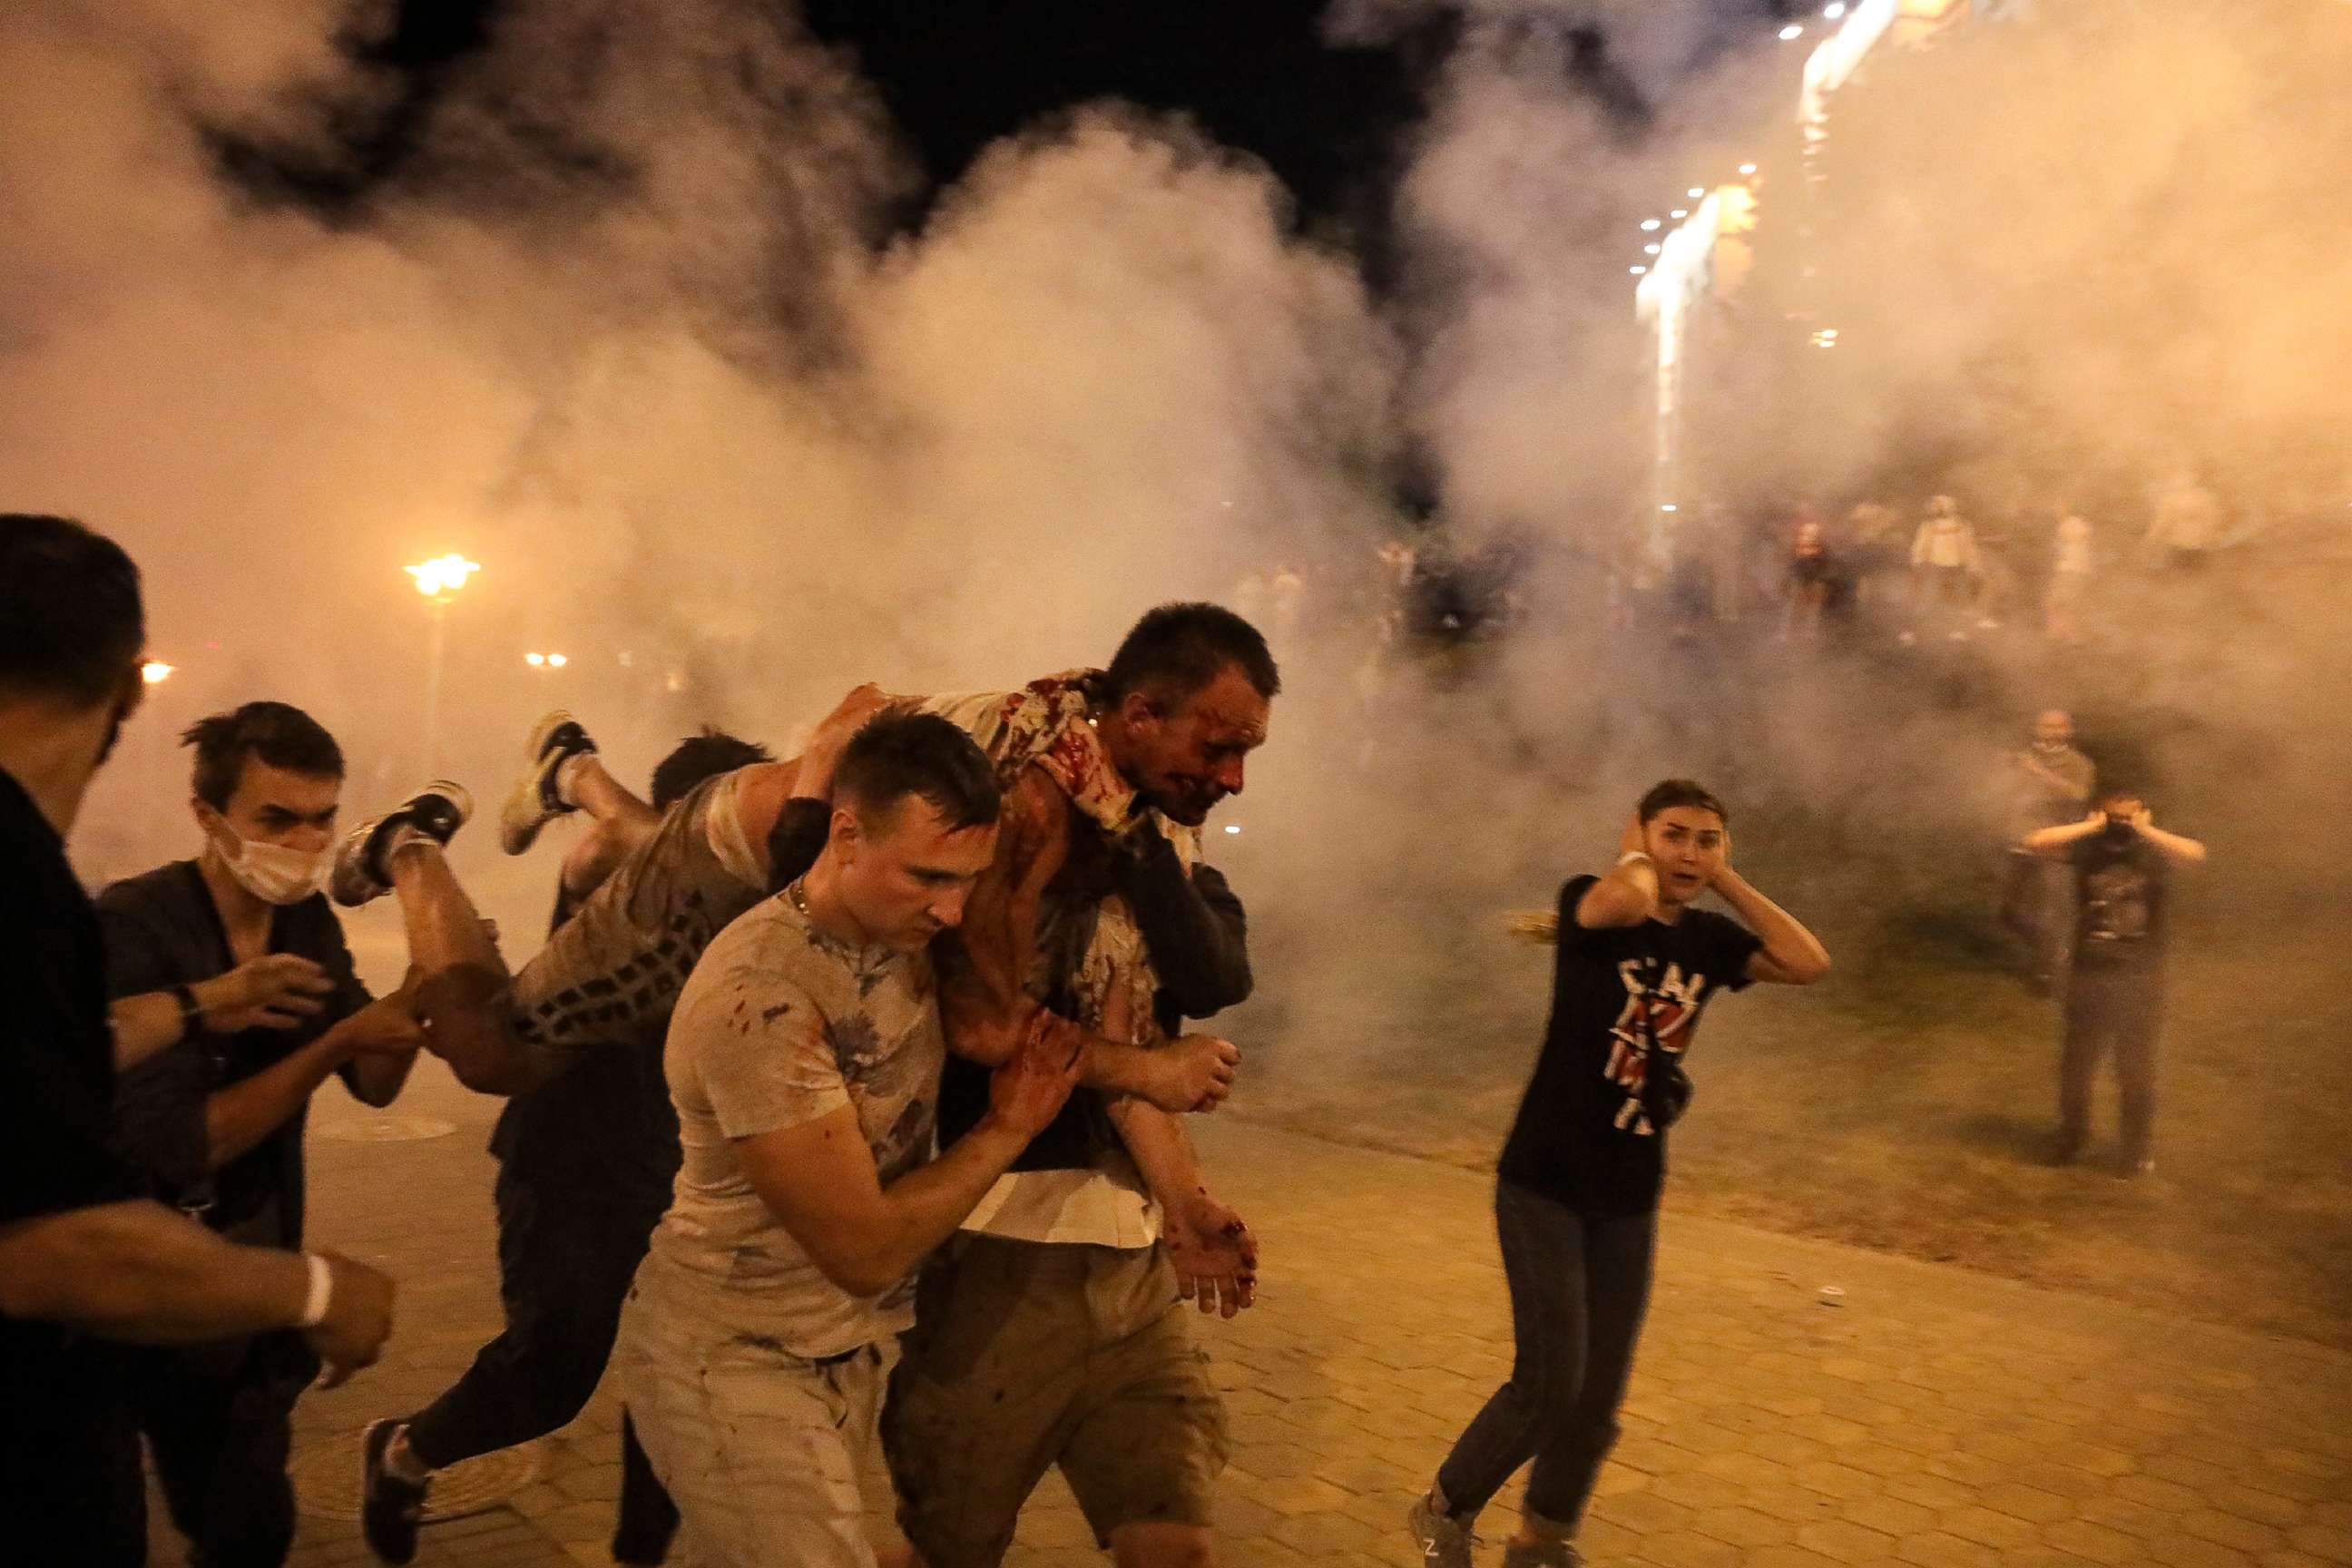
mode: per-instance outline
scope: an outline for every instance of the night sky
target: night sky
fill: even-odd
[[[1194,0],[1178,5],[1097,0],[993,0],[980,5],[940,0],[804,0],[799,9],[820,39],[852,50],[929,176],[927,195],[953,181],[988,142],[1078,104],[1111,96],[1153,110],[1188,111],[1218,141],[1263,159],[1296,196],[1300,224],[1361,247],[1375,273],[1407,131],[1424,108],[1428,87],[1459,30],[1455,15],[1437,11],[1384,47],[1332,47],[1321,32],[1329,0]],[[257,195],[288,198],[332,213],[363,208],[370,193],[401,174],[443,81],[487,42],[501,0],[403,0],[390,37],[351,46],[356,57],[389,71],[400,88],[388,100],[336,109],[341,145],[329,160],[221,139],[223,164]],[[1613,67],[1601,30],[1561,23],[1546,51],[1577,89],[1593,92],[1629,130],[1645,121],[1649,109]],[[1791,0],[1717,0],[1717,7],[1771,14]],[[917,223],[925,208],[919,199],[903,216]]]

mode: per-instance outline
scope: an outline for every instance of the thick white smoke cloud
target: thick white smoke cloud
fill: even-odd
[[[1293,238],[1286,196],[1265,171],[1174,123],[1101,107],[993,148],[916,235],[879,243],[909,170],[852,64],[756,6],[523,2],[503,12],[491,47],[457,78],[406,175],[340,221],[244,197],[219,177],[204,141],[212,127],[313,145],[321,105],[380,85],[336,79],[335,29],[380,24],[376,11],[289,2],[248,7],[221,34],[170,12],[39,4],[0,25],[15,100],[0,164],[10,290],[0,318],[0,486],[14,506],[71,511],[121,539],[146,569],[155,647],[182,668],[94,801],[85,848],[132,863],[178,847],[171,727],[215,706],[268,694],[310,705],[347,743],[361,789],[393,789],[417,765],[425,623],[398,565],[453,548],[485,564],[449,616],[444,766],[488,784],[533,709],[559,697],[651,759],[660,736],[706,718],[781,743],[856,679],[914,689],[1014,683],[1045,668],[1099,659],[1139,610],[1167,596],[1216,594],[1253,562],[1372,533],[1391,436],[1396,354],[1346,258]],[[564,684],[525,669],[523,651],[565,648]]]

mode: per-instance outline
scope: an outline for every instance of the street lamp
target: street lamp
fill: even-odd
[[[176,667],[159,659],[150,658],[142,664],[141,669],[142,678],[144,683],[151,686],[160,685],[174,672]]]
[[[404,567],[418,593],[427,598],[430,633],[424,731],[425,770],[429,775],[438,771],[437,733],[439,697],[446,637],[446,613],[455,595],[481,566],[454,552]]]

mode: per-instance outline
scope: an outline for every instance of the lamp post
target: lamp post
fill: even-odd
[[[438,770],[437,734],[439,698],[446,637],[446,618],[448,605],[471,575],[480,570],[479,564],[453,552],[404,567],[418,592],[427,598],[430,630],[424,731],[425,771],[430,775]]]

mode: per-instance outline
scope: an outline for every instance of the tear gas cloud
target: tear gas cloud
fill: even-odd
[[[455,549],[486,567],[448,614],[442,767],[478,784],[503,779],[527,720],[557,700],[580,710],[629,772],[703,720],[783,746],[848,684],[975,689],[1102,658],[1139,609],[1292,560],[1308,574],[1304,610],[1275,629],[1291,688],[1225,851],[1282,963],[1262,965],[1284,1009],[1257,1021],[1333,1041],[1407,1024],[1400,991],[1477,985],[1499,910],[1601,857],[1639,785],[1671,771],[1722,781],[1767,855],[1774,814],[1830,824],[1817,847],[1978,820],[1983,759],[2045,701],[2176,709],[2195,721],[2154,747],[2184,811],[2231,750],[2259,745],[2284,795],[2312,800],[2342,775],[2341,675],[2315,680],[2325,585],[2283,578],[2070,668],[1988,654],[1958,701],[1839,664],[1801,679],[1611,632],[1601,584],[1647,495],[1646,374],[1624,265],[1661,194],[1762,158],[1765,228],[1796,207],[1795,62],[1752,6],[1475,3],[1397,165],[1402,284],[1374,300],[1347,250],[1301,229],[1270,174],[1178,121],[1093,104],[992,147],[909,234],[890,227],[916,172],[856,64],[761,5],[519,0],[436,103],[414,159],[348,214],[257,202],[219,175],[219,132],[334,158],[333,114],[386,93],[337,43],[386,23],[380,5],[271,0],[199,25],[174,6],[31,0],[0,24],[12,133],[0,146],[0,484],[13,506],[79,514],[126,543],[147,573],[155,648],[181,667],[94,795],[78,847],[88,870],[119,873],[183,848],[178,722],[264,694],[311,708],[352,752],[356,808],[404,786],[417,767],[427,623],[398,565]],[[1714,490],[1739,505],[1917,500],[1951,488],[1982,513],[2062,498],[2092,510],[2111,560],[2130,553],[2150,487],[2192,460],[2262,548],[2340,552],[2347,416],[2352,258],[2326,209],[2352,147],[2352,106],[2328,89],[2352,6],[2043,2],[2031,17],[1877,63],[1841,100],[1832,131],[1833,277],[1759,264],[1736,308],[1750,322],[1843,310],[1834,374],[1715,373],[1754,416],[1712,423]],[[1405,527],[1391,482],[1408,452],[1433,468],[1454,538],[1528,542],[1525,631],[1463,678],[1372,646],[1370,546]],[[1332,47],[1372,47],[1430,8],[1367,0],[1331,12]],[[562,647],[562,672],[527,669],[523,650]]]

